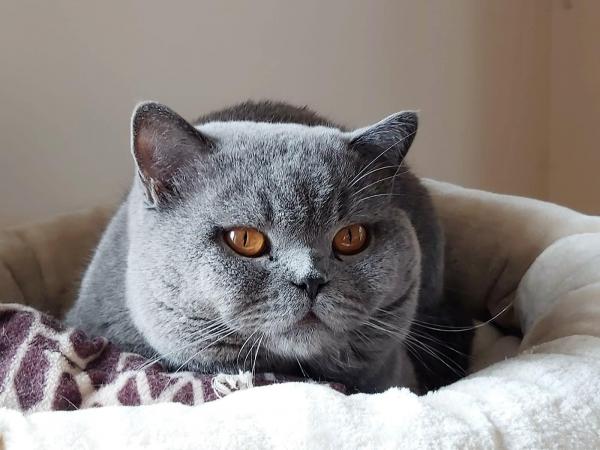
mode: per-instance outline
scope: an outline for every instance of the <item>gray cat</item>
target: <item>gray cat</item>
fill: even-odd
[[[245,369],[302,375],[340,382],[355,390],[374,393],[392,386],[407,386],[418,392],[441,382],[426,383],[419,379],[427,365],[439,360],[438,337],[426,337],[422,331],[412,334],[418,311],[441,311],[443,294],[443,236],[427,191],[403,163],[417,129],[417,115],[411,111],[394,114],[373,125],[349,132],[305,108],[271,102],[248,102],[203,117],[193,126],[163,105],[151,102],[138,105],[132,118],[132,152],[138,169],[131,191],[106,230],[82,282],[80,295],[66,321],[94,335],[105,335],[122,348],[151,357],[159,356],[168,367],[211,372]],[[431,349],[409,357],[408,350]]]

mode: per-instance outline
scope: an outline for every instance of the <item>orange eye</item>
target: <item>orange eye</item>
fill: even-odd
[[[334,237],[332,245],[335,251],[344,255],[351,255],[359,253],[366,247],[367,241],[367,229],[362,225],[354,224],[349,226],[345,227],[338,231]]]
[[[254,228],[240,227],[226,231],[225,236],[225,240],[227,243],[234,251],[243,256],[250,257],[257,257],[265,253],[267,240],[264,234]]]

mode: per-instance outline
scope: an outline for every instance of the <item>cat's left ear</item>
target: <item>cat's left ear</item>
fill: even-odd
[[[398,164],[405,158],[417,132],[418,124],[418,117],[416,111],[403,111],[391,115],[373,125],[353,131],[349,133],[349,148],[355,150],[366,153],[372,156],[377,157],[381,156]]]
[[[213,146],[211,141],[175,112],[163,105],[155,102],[145,102],[137,105],[132,115],[131,130],[131,143],[133,156],[135,160],[140,180],[145,190],[145,203],[147,207],[153,209],[163,206],[167,206],[180,197],[185,187],[193,176],[194,164],[212,150]]]

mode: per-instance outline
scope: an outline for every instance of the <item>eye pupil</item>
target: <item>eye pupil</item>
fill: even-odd
[[[332,243],[333,249],[338,253],[346,255],[352,255],[360,252],[367,246],[367,230],[363,225],[355,224],[343,228],[336,234]]]
[[[265,253],[267,245],[267,240],[265,235],[261,232],[253,228],[239,227],[227,231],[224,235],[224,239],[230,248],[240,255],[250,257],[257,257],[262,255]]]

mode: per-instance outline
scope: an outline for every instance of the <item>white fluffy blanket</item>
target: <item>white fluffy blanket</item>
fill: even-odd
[[[595,449],[600,445],[600,338],[573,336],[546,343],[524,354],[497,364],[455,384],[420,398],[405,389],[391,389],[382,394],[345,396],[327,387],[302,383],[292,383],[255,388],[233,394],[221,400],[194,407],[177,404],[163,404],[135,407],[110,407],[72,412],[46,412],[25,416],[13,411],[3,411],[0,417],[0,426],[6,448],[43,448],[54,449],[77,448],[161,448],[184,449],[213,448],[318,448],[491,449],[517,448],[538,449]]]
[[[0,410],[0,432],[3,448],[195,448],[415,448],[600,449],[600,220],[538,202],[433,184],[439,203],[448,236],[469,262],[452,268],[448,282],[479,301],[473,309],[480,308],[483,300],[492,310],[508,300],[515,303],[513,323],[520,323],[525,336],[518,349],[507,344],[506,336],[484,347],[489,362],[500,360],[454,384],[419,398],[405,389],[391,389],[383,394],[346,396],[324,386],[296,383],[259,387],[233,393],[223,399],[194,407],[170,403],[135,407],[109,407],[69,412],[41,412],[27,415],[11,410]],[[497,264],[484,257],[494,250],[510,263]],[[486,272],[491,284],[477,284]],[[514,352],[516,356],[501,360]],[[476,277],[464,277],[467,272]]]
[[[420,398],[405,389],[392,389],[382,394],[345,396],[327,387],[302,383],[292,383],[255,388],[233,394],[221,400],[194,407],[177,404],[164,404],[134,407],[110,407],[72,412],[37,413],[29,416],[6,410],[0,416],[0,426],[6,448],[45,448],[54,449],[77,448],[161,448],[184,449],[213,448],[332,448],[400,448],[413,449],[445,448],[478,449],[485,448],[594,449],[600,444],[600,338],[574,335],[544,344],[524,354],[497,364],[455,384]]]

